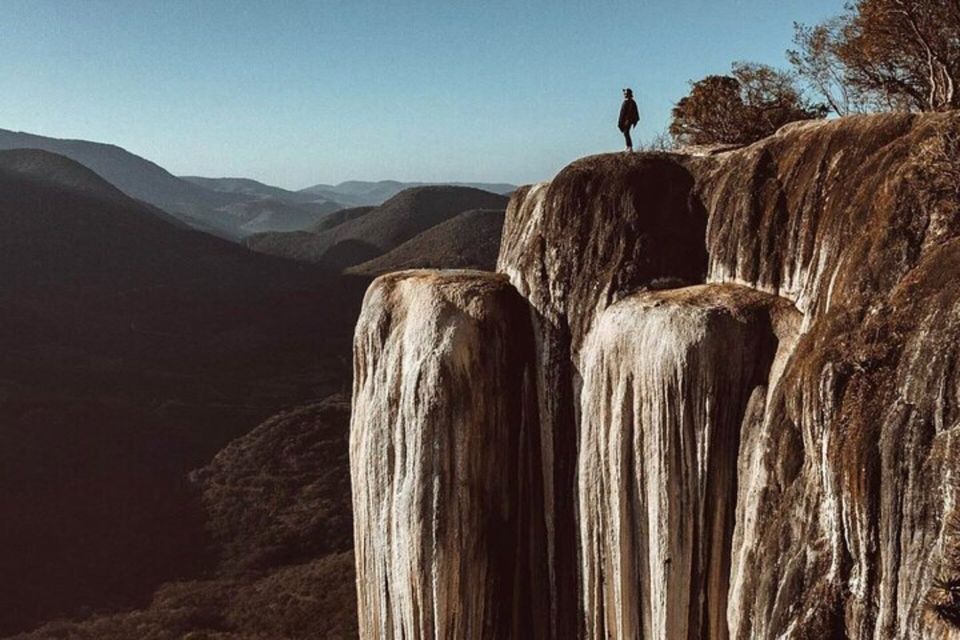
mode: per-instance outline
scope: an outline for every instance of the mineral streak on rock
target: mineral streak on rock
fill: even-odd
[[[911,241],[917,232],[917,216],[903,208],[900,178],[919,142],[929,134],[913,114],[889,114],[880,116],[856,116],[837,122],[798,124],[747,148],[708,158],[691,159],[688,164],[697,177],[696,195],[710,213],[707,237],[710,282],[739,282],[792,300],[808,316],[828,311],[832,300],[843,300],[846,296],[889,291],[917,254]]]
[[[450,448],[451,433],[472,433],[500,403],[525,407],[517,460],[504,461],[504,444],[493,454],[517,485],[483,485],[504,494],[531,496],[517,512],[530,520],[511,529],[543,536],[548,567],[527,577],[537,597],[529,624],[553,638],[589,637],[820,638],[950,638],[960,634],[960,184],[960,115],[883,114],[792,126],[749,147],[710,154],[613,154],[576,160],[550,182],[519,189],[508,208],[498,266],[529,304],[511,306],[481,349],[435,347],[453,326],[472,326],[480,307],[446,303],[460,286],[511,292],[472,299],[517,299],[504,282],[489,277],[415,276],[384,280],[372,289],[358,335],[357,430],[357,446],[376,447],[354,461],[361,583],[361,610],[369,639],[402,628],[407,638],[435,637],[415,626],[451,619],[452,588],[434,594],[423,587],[450,558],[413,544],[429,519],[460,518],[463,506],[446,489],[458,466],[430,476],[409,457],[430,442]],[[411,506],[407,491],[438,497],[451,514]],[[485,585],[466,611],[496,609]],[[486,571],[492,561],[463,559],[461,571]],[[525,372],[524,384],[501,385],[507,370]],[[514,612],[522,591],[499,588]],[[440,366],[461,352],[469,367]],[[454,389],[469,399],[453,410]],[[528,549],[525,564],[543,567]],[[444,285],[413,287],[424,279]]]
[[[379,277],[368,291],[355,336],[354,406],[351,424],[351,453],[360,626],[362,638],[401,639],[548,638],[549,630],[544,542],[536,396],[533,387],[533,340],[528,306],[504,277],[489,273],[410,271]]]
[[[544,223],[545,196],[549,188],[549,182],[519,187],[513,194],[509,203],[501,243],[498,271],[506,274],[520,293],[547,311],[548,299],[538,287],[541,266],[545,264],[546,241],[542,234]]]
[[[728,624],[733,637],[941,638],[959,632],[949,617],[960,611],[956,524],[957,481],[958,380],[955,373],[960,275],[957,251],[958,207],[956,191],[942,199],[923,149],[958,129],[958,117],[895,115],[852,119],[793,129],[746,149],[719,156],[698,168],[698,191],[710,211],[711,280],[736,280],[791,298],[804,313],[804,328],[775,388],[754,396],[741,432],[736,529],[733,545]]]
[[[541,471],[544,487],[543,518],[546,529],[546,549],[548,556],[548,592],[550,611],[551,637],[560,640],[576,638],[580,622],[577,615],[578,607],[577,551],[573,478],[576,462],[576,418],[574,410],[568,333],[538,280],[548,245],[542,235],[544,220],[544,199],[550,183],[541,183],[519,189],[511,199],[505,223],[498,269],[507,274],[513,284],[531,303],[531,317],[535,334],[538,407],[541,420]]]
[[[777,344],[771,317],[772,308],[792,305],[753,289],[732,285],[712,285],[631,295],[603,312],[582,349],[583,382],[579,466],[580,536],[583,552],[583,609],[588,612],[587,639],[725,638],[729,552],[733,528],[740,426],[751,391],[766,382]]]
[[[555,638],[574,637],[581,624],[575,616],[578,606],[576,496],[577,407],[580,382],[576,354],[597,313],[626,293],[661,282],[701,282],[707,269],[704,242],[707,214],[692,196],[693,177],[675,157],[646,155],[622,156],[595,156],[572,163],[550,182],[519,189],[509,204],[497,267],[530,302],[534,315],[544,450],[542,455],[547,493],[545,504],[551,562],[551,601]]]

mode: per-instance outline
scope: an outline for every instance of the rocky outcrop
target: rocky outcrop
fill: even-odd
[[[753,169],[754,192],[767,195],[747,201],[737,194],[745,185],[728,166],[713,167],[704,179],[703,195],[714,203],[708,237],[712,280],[736,279],[788,296],[805,314],[805,330],[779,384],[742,430],[752,446],[741,447],[740,491],[728,623],[737,637],[937,637],[949,635],[951,623],[928,606],[937,572],[929,557],[943,543],[957,489],[952,480],[959,459],[944,457],[941,449],[958,423],[954,401],[935,389],[957,388],[957,381],[936,367],[932,352],[920,361],[917,342],[941,344],[938,356],[948,362],[954,358],[942,332],[949,332],[957,302],[952,298],[960,272],[949,268],[953,251],[949,239],[956,236],[956,195],[942,199],[935,174],[950,168],[938,165],[936,148],[948,143],[958,124],[954,117],[892,116],[856,119],[797,129],[734,155]]]
[[[590,157],[567,166],[551,183],[524,188],[514,194],[507,216],[497,270],[508,275],[517,288],[547,320],[568,330],[576,350],[597,313],[626,292],[645,286],[663,287],[703,281],[708,266],[704,241],[708,215],[694,195],[694,177],[679,159],[664,155],[615,155]]]
[[[537,340],[537,370],[544,443],[543,461],[546,486],[545,517],[551,561],[551,596],[556,638],[576,637],[578,598],[578,558],[574,479],[576,469],[579,375],[571,354],[576,353],[595,315],[626,292],[652,284],[663,286],[702,281],[708,260],[702,244],[707,221],[704,211],[691,196],[694,180],[687,169],[670,157],[633,155],[599,156],[571,164],[551,182],[522,188],[513,195],[507,214],[498,267],[531,303]]]
[[[541,520],[537,516],[543,498],[538,470],[539,434],[532,365],[533,341],[526,304],[503,277],[487,273],[408,271],[381,277],[369,289],[356,333],[354,399],[351,434],[351,454],[361,636],[368,638],[547,638],[548,624],[541,585],[546,568]]]
[[[517,190],[508,209],[498,267],[527,302],[509,335],[532,333],[530,393],[538,416],[537,453],[524,463],[540,470],[543,499],[529,501],[530,516],[542,521],[548,568],[541,577],[551,637],[630,638],[945,638],[960,632],[960,455],[960,380],[957,376],[960,287],[960,117],[899,114],[793,125],[749,147],[710,154],[619,154],[585,158],[570,165],[551,181]],[[354,406],[391,402],[387,386]]]

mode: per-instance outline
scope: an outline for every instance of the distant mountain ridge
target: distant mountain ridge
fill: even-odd
[[[340,204],[327,201],[319,202],[317,197],[299,194],[246,179],[236,179],[226,185],[220,180],[210,181],[198,178],[186,179],[180,178],[154,163],[115,145],[83,140],[53,138],[27,133],[0,129],[0,150],[19,150],[34,149],[60,155],[80,164],[128,196],[157,207],[188,226],[226,239],[237,240],[252,233],[271,230],[289,230],[313,224],[330,212],[343,208]],[[269,202],[251,203],[270,198]]]
[[[74,139],[60,139],[0,129],[0,150],[27,149],[36,149],[62,155],[86,167],[129,196],[152,204],[194,227],[220,235],[229,235],[228,230],[211,212],[217,208],[236,201],[238,197],[208,190],[176,177],[158,165],[115,145]]]
[[[182,179],[201,187],[221,193],[265,198],[269,197],[291,202],[306,203],[329,202],[351,207],[378,206],[406,189],[427,186],[451,186],[473,188],[501,195],[508,195],[518,187],[508,183],[460,182],[404,182],[392,180],[372,181],[350,180],[335,185],[327,184],[319,184],[295,191],[278,187],[248,178],[226,177],[215,178],[196,176],[181,176]]]
[[[181,179],[207,189],[221,193],[261,198],[273,198],[293,202],[316,202],[319,198],[303,191],[293,191],[270,185],[252,179],[231,177],[215,178],[195,176],[181,176]]]
[[[506,195],[513,192],[518,187],[508,183],[456,182],[403,182],[391,180],[375,181],[359,181],[355,180],[340,183],[336,185],[320,184],[309,187],[299,191],[298,193],[329,199],[353,206],[378,206],[403,191],[411,188],[429,186],[447,186],[473,188],[501,195]]]
[[[326,216],[338,210],[380,205],[407,189],[428,186],[452,186],[478,189],[497,194],[511,193],[517,187],[506,183],[479,183],[461,182],[438,185],[426,182],[374,181],[348,181],[335,185],[320,184],[297,191],[285,189],[243,177],[212,178],[193,176],[178,177],[155,163],[115,145],[78,139],[63,139],[10,130],[0,129],[0,150],[34,149],[64,156],[85,167],[127,196],[149,204],[166,213],[152,212],[168,220],[175,219],[188,226],[220,237],[236,241],[255,233],[296,231],[321,224]]]

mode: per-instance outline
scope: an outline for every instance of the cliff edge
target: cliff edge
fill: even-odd
[[[524,497],[509,531],[544,554],[525,570],[524,583],[543,600],[524,603],[528,624],[551,638],[822,638],[950,637],[960,632],[960,410],[957,344],[960,333],[960,116],[903,114],[856,117],[790,126],[755,145],[710,155],[610,154],[577,160],[548,182],[518,189],[506,215],[496,283],[512,310],[498,315],[496,336],[478,337],[468,351],[493,361],[471,371],[468,397],[450,367],[432,364],[442,353],[399,361],[372,346],[379,339],[416,349],[444,343],[419,330],[390,328],[411,314],[412,298],[387,275],[372,286],[358,332],[353,435],[364,434],[376,423],[387,440],[415,431],[438,453],[478,408],[504,402],[518,440],[500,467],[522,482],[502,491]],[[398,486],[376,452],[352,449],[355,506],[378,510],[461,476],[447,466]],[[411,516],[408,510],[376,522],[357,518],[358,580],[361,595],[386,579],[366,564],[363,548],[389,549],[378,532]],[[472,531],[493,517],[485,505],[448,497],[430,504]],[[488,305],[489,295],[463,295],[450,305],[416,307],[431,327]],[[443,557],[457,548],[421,531],[409,539]],[[469,637],[521,637],[494,625],[504,614],[480,613],[487,630]],[[499,436],[471,450],[483,461],[509,443]],[[439,391],[471,399],[454,410],[433,398]],[[404,637],[445,637],[434,628],[404,628]],[[389,483],[393,498],[371,496],[364,486]],[[501,384],[502,371],[524,371],[524,383]],[[400,611],[400,602],[380,600],[377,611]],[[424,576],[394,572],[389,579],[415,582]],[[440,272],[416,277],[442,283],[453,276]],[[399,394],[392,379],[417,381]],[[473,273],[470,288],[495,277]],[[486,555],[503,546],[477,541]],[[501,352],[522,360],[498,365]],[[457,616],[435,609],[434,621]],[[373,606],[361,601],[361,621]]]

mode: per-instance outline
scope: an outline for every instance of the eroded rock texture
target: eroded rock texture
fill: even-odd
[[[543,581],[546,569],[541,520],[537,516],[541,501],[538,430],[532,366],[533,342],[527,305],[504,278],[490,273],[408,271],[378,278],[368,292],[355,336],[355,379],[351,437],[351,455],[361,637],[368,638],[548,638]]]
[[[589,611],[587,636],[597,638],[726,638],[726,606],[741,421],[753,389],[765,383],[777,346],[772,317],[793,305],[752,289],[728,284],[631,295],[603,312],[583,349],[583,382],[579,475],[580,525],[583,558],[584,610]]]
[[[957,541],[949,542],[952,504],[957,500],[956,475],[960,462],[951,446],[958,421],[956,400],[959,380],[943,368],[955,360],[956,294],[960,272],[956,269],[957,193],[942,192],[938,176],[957,160],[929,155],[957,130],[956,117],[883,116],[801,127],[734,154],[705,169],[701,189],[711,215],[708,236],[712,281],[741,280],[792,299],[805,314],[805,328],[778,384],[754,408],[744,427],[728,624],[735,637],[945,637],[958,631],[931,601],[947,599],[935,582],[956,580],[955,567],[940,578],[943,553],[955,553]],[[747,183],[753,196],[741,194]]]
[[[434,389],[459,389],[459,378],[423,359],[360,356],[354,432],[372,424],[402,441],[409,433],[440,434],[495,402],[518,402],[537,427],[524,427],[523,460],[509,462],[534,492],[526,504],[546,555],[546,569],[529,577],[541,598],[537,619],[553,638],[949,638],[960,633],[960,220],[960,116],[899,114],[794,125],[749,147],[705,155],[620,154],[578,159],[549,182],[519,189],[509,205],[498,267],[529,305],[517,304],[501,340],[525,340],[523,399],[492,385],[475,391],[455,412],[432,414]],[[372,332],[370,309],[357,335],[379,335],[385,353],[426,352],[422,342],[453,316],[429,303],[424,328]],[[388,511],[410,497],[384,493],[360,496],[370,531],[387,531],[402,519]],[[405,396],[393,390],[415,367],[423,386]],[[379,486],[399,487],[381,468]],[[380,353],[362,340],[357,354]],[[532,530],[523,523],[512,530],[526,536]],[[448,467],[435,483],[455,477]]]
[[[691,196],[693,177],[680,163],[666,156],[620,155],[588,158],[566,167],[552,182],[522,188],[513,196],[507,214],[498,267],[531,303],[537,340],[537,368],[544,450],[542,456],[547,493],[544,508],[551,562],[550,589],[554,638],[574,638],[584,622],[576,616],[579,605],[575,474],[577,465],[579,372],[573,357],[597,313],[627,292],[655,283],[661,285],[702,281],[708,264],[703,241],[707,221],[705,212]]]
[[[958,382],[953,372],[956,285],[959,273],[950,260],[958,230],[956,175],[956,116],[892,115],[793,126],[751,147],[708,156],[600,156],[577,161],[550,182],[517,193],[509,209],[499,267],[531,301],[556,338],[541,341],[544,394],[556,405],[544,415],[574,415],[573,423],[543,423],[556,442],[575,430],[578,402],[586,409],[600,400],[581,386],[588,369],[580,344],[607,306],[636,289],[673,288],[704,277],[711,283],[736,283],[790,300],[803,315],[791,317],[765,383],[753,390],[741,428],[726,630],[734,637],[940,637],[951,633],[960,607],[956,569],[956,458],[954,446]],[[596,607],[582,611],[586,631],[605,629],[609,637],[622,637]],[[576,477],[566,468],[553,479],[557,496],[572,492]],[[584,535],[603,539],[623,523],[605,519]],[[662,407],[667,414],[684,405],[685,399]],[[590,577],[583,573],[584,592],[590,592]],[[668,571],[650,581],[669,579]]]

